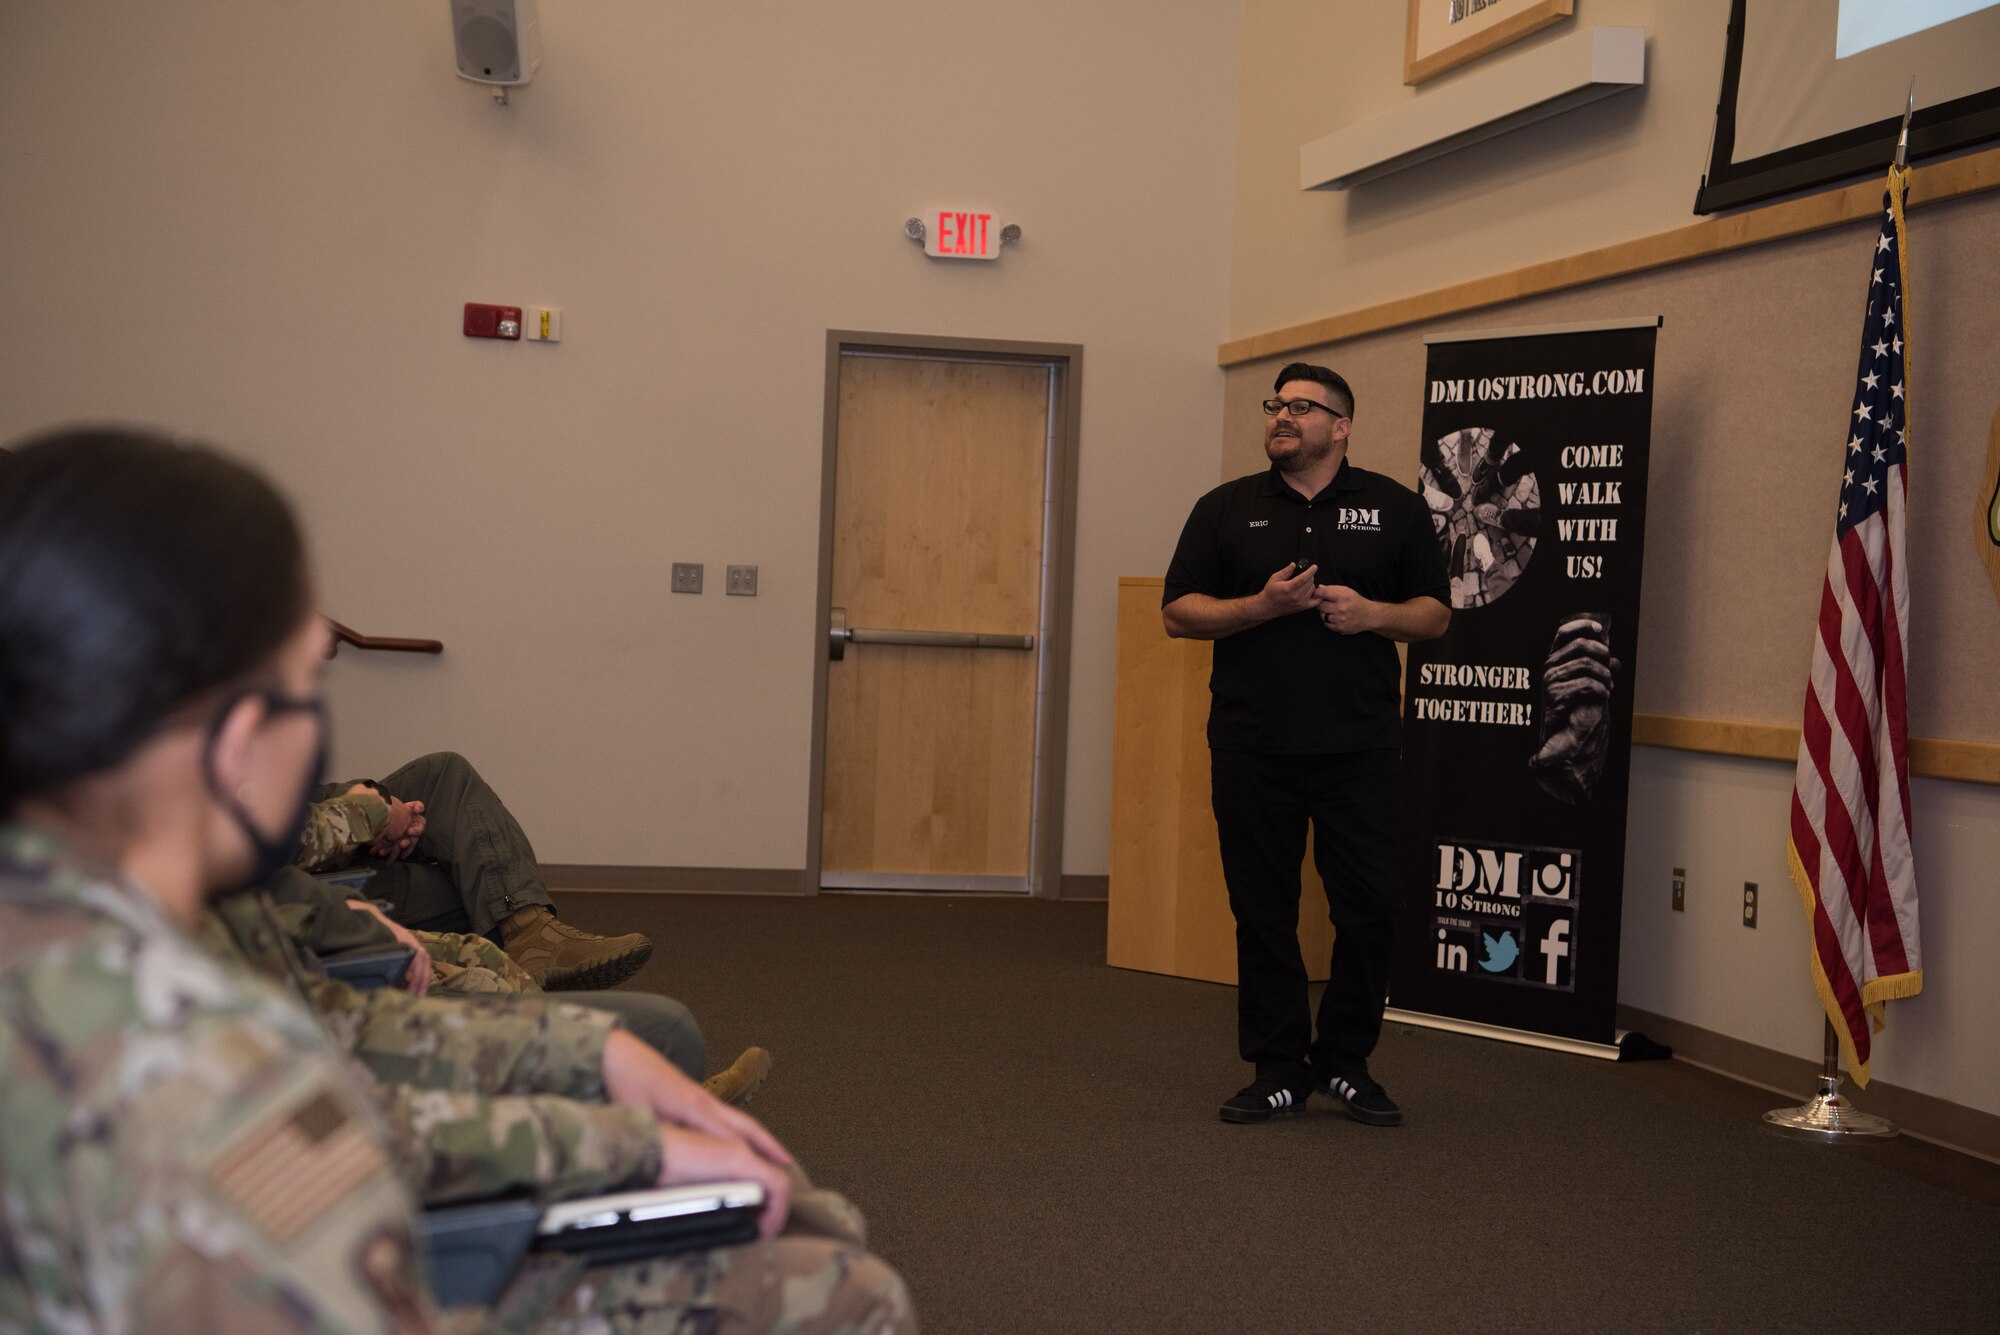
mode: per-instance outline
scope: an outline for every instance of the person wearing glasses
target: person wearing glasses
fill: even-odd
[[[297,521],[267,481],[217,453],[145,432],[93,427],[36,438],[0,462],[0,1185],[0,1331],[428,1332],[502,1329],[495,1312],[437,1312],[423,1282],[412,1194],[361,1071],[300,1003],[196,939],[204,908],[260,886],[291,859],[325,753],[327,718],[318,692],[326,642]],[[721,1107],[607,1016],[549,1001],[523,1036],[579,1064],[563,1094],[600,1104],[645,1151],[632,1168],[662,1185],[751,1177],[768,1187],[758,1242],[583,1269],[558,1257],[525,1261],[503,1297],[504,1329],[562,1335],[610,1329],[908,1333],[916,1329],[901,1277],[859,1246],[779,1232],[788,1202],[790,1154],[746,1115]],[[524,1088],[554,1064],[522,1058],[506,1071],[506,1095],[556,1093]],[[439,1063],[409,1062],[407,1078],[435,1075],[424,1095],[448,1095]],[[448,1096],[423,1106],[418,1121],[435,1127]],[[514,1147],[531,1140],[531,1112],[519,1111]],[[558,1176],[568,1159],[541,1156]]]
[[[1449,626],[1449,585],[1427,505],[1414,491],[1346,460],[1355,399],[1345,379],[1326,367],[1294,362],[1281,370],[1263,406],[1268,470],[1223,484],[1194,504],[1164,580],[1163,619],[1169,636],[1214,641],[1209,722],[1213,806],[1229,899],[1237,926],[1240,1052],[1256,1079],[1220,1106],[1224,1122],[1261,1122],[1303,1106],[1314,1090],[1333,1096],[1359,1122],[1379,1126],[1399,1125],[1402,1112],[1367,1069],[1382,1023],[1402,864],[1399,657],[1394,643],[1435,639]],[[1307,827],[1336,932],[1331,974],[1314,1022],[1296,933]]]

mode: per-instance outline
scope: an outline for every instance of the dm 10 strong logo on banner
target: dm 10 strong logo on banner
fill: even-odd
[[[1437,874],[1432,896],[1434,968],[1529,986],[1571,991],[1583,853],[1573,849],[1435,843]]]

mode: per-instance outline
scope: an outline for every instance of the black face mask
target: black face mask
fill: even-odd
[[[223,895],[262,888],[293,861],[309,817],[312,798],[322,783],[327,755],[327,717],[324,702],[318,698],[300,699],[272,690],[246,690],[224,702],[208,732],[203,761],[204,776],[210,792],[221,802],[244,832],[253,850],[253,867],[239,884],[223,889]],[[304,780],[284,830],[275,838],[258,829],[251,816],[234,795],[224,789],[215,771],[214,749],[219,733],[230,712],[245,699],[262,700],[269,716],[309,712],[317,719],[319,739],[314,761]]]

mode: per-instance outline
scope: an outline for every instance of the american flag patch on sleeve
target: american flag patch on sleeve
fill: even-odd
[[[211,1174],[225,1197],[279,1244],[289,1244],[313,1221],[386,1165],[384,1154],[363,1124],[350,1117],[333,1093],[322,1091],[285,1115],[269,1118],[247,1132],[218,1159]]]

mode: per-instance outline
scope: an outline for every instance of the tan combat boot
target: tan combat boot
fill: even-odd
[[[565,925],[543,906],[531,906],[515,913],[501,924],[504,952],[544,990],[594,990],[612,987],[630,977],[649,960],[653,948],[649,938],[637,933],[606,938]]]
[[[722,1102],[734,1105],[746,1104],[768,1076],[773,1063],[772,1055],[764,1048],[753,1046],[745,1050],[732,1065],[705,1080],[704,1087]]]

